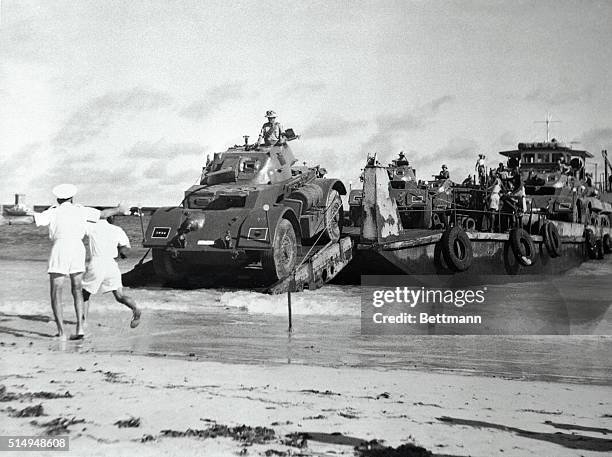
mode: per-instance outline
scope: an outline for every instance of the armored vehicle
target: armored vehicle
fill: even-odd
[[[188,276],[234,267],[261,266],[268,283],[287,277],[295,267],[303,245],[339,240],[343,215],[341,197],[347,191],[340,180],[324,178],[325,170],[319,167],[294,166],[296,160],[287,142],[269,146],[249,145],[246,136],[244,145],[236,145],[221,153],[215,153],[213,158],[203,169],[199,184],[187,188],[180,206],[161,208],[154,213],[146,231],[144,246],[152,249],[154,270],[161,279],[175,281]],[[285,133],[288,141],[298,138],[289,128]]]
[[[386,168],[389,179],[389,195],[395,200],[403,228],[432,228],[442,223],[446,211],[451,205],[451,199],[449,195],[452,183],[449,179],[437,179],[427,182],[417,180],[416,171],[401,152],[399,158],[391,161]],[[355,226],[360,225],[362,214],[362,189],[351,190],[349,197],[350,222]],[[375,166],[376,162],[374,157],[368,157],[367,166]]]
[[[603,203],[599,197],[599,191],[594,187],[590,177],[585,170],[585,159],[594,157],[589,151],[573,149],[553,139],[551,141],[531,143],[519,143],[516,150],[499,152],[509,158],[509,168],[518,169],[527,195],[531,202],[532,211],[545,213],[549,219],[595,225],[609,225],[610,217],[608,205]]]

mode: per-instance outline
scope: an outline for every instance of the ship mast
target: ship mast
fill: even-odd
[[[550,140],[550,124],[553,123],[559,123],[562,121],[558,120],[552,120],[552,116],[547,111],[546,117],[544,121],[534,121],[534,123],[546,123],[546,141],[549,142]]]

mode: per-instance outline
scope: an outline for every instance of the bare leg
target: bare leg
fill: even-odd
[[[121,287],[113,291],[113,294],[117,302],[124,304],[126,306],[132,310],[133,315],[130,327],[134,328],[138,326],[141,314],[141,312],[136,305],[136,302],[130,297],[124,294],[122,287]]]
[[[71,283],[71,289],[74,302],[75,311],[77,320],[76,329],[76,335],[78,336],[85,335],[82,327],[83,319],[83,307],[82,284],[82,277],[83,273],[79,272],[70,275]]]
[[[62,287],[65,276],[58,273],[49,273],[50,283],[50,289],[51,305],[58,331],[58,337],[65,338],[63,322],[63,313],[61,296],[62,294]]]
[[[89,300],[91,296],[91,293],[84,289],[82,290],[83,302],[83,328],[86,329],[88,325],[87,322],[89,307]]]

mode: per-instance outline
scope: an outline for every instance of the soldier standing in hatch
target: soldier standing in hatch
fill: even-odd
[[[448,179],[450,178],[450,175],[448,169],[446,165],[442,165],[441,170],[439,174],[434,177],[439,180]]]
[[[272,110],[266,111],[266,117],[268,118],[268,122],[264,123],[261,129],[257,142],[257,146],[261,145],[263,140],[265,146],[274,145],[282,141],[284,135],[283,133],[283,129],[280,123],[276,121],[276,113]]]

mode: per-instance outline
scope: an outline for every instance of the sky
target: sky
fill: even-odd
[[[472,172],[478,153],[484,153],[492,166],[502,159],[496,152],[514,148],[519,141],[545,141],[547,128],[540,121],[552,114],[551,136],[594,153],[599,173],[603,172],[600,150],[612,148],[612,1],[403,1],[173,1],[59,1],[0,0],[0,203],[11,203],[14,193],[25,193],[29,204],[52,204],[51,187],[67,181],[78,186],[77,202],[92,205],[178,205],[186,188],[198,181],[207,156],[243,141],[243,134],[255,140],[267,110],[274,109],[284,128],[292,128],[302,137],[290,144],[300,162],[325,167],[329,174],[355,186],[368,153],[387,163],[403,149],[420,178],[427,179],[445,163],[456,182]]]

